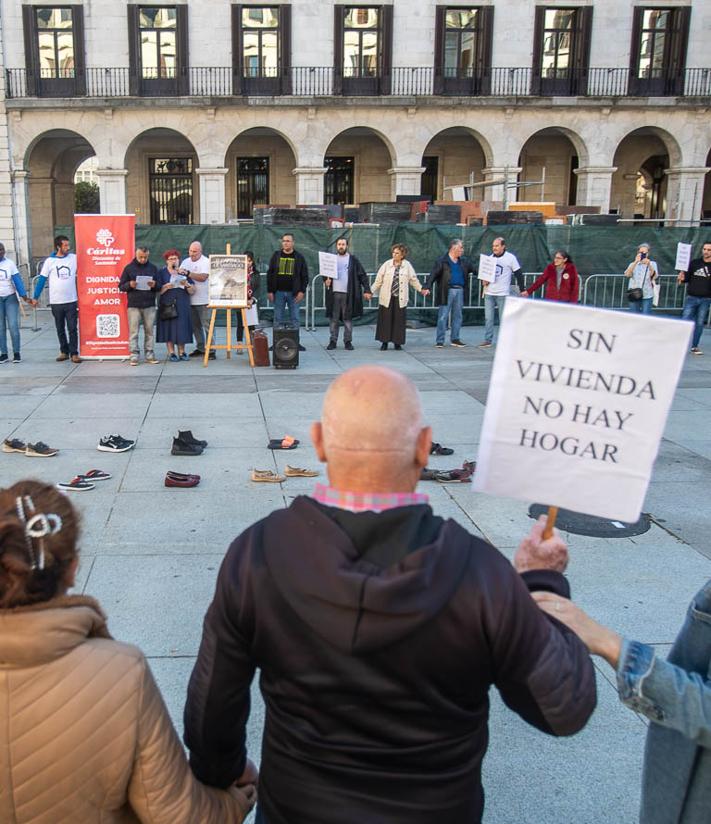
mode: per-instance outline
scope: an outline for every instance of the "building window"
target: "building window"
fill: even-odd
[[[327,156],[324,160],[326,171],[324,177],[324,204],[354,204],[354,157]]]
[[[75,62],[74,57],[74,41],[72,9],[67,7],[37,7],[35,11],[40,77],[45,78],[61,78],[74,77]]]
[[[491,43],[493,19],[493,7],[438,7],[436,11],[435,34],[435,94],[465,95],[488,93],[490,83]]]
[[[255,205],[269,205],[269,157],[254,157],[252,158],[241,158],[237,160],[237,212],[239,218],[252,218]]]
[[[587,85],[587,75],[590,44],[590,30],[592,15],[592,7],[561,8],[537,7],[536,12],[533,84],[532,93],[546,95],[572,95],[585,93]]]
[[[652,8],[636,7],[634,15],[630,86],[631,93],[638,94],[660,95],[679,94],[683,89],[683,84],[688,36],[689,16],[689,7],[663,8]]]
[[[242,7],[242,53],[243,77],[277,77],[279,65],[279,7]]]
[[[446,8],[445,29],[444,68],[445,77],[471,77],[474,67],[477,50],[477,40],[479,36],[479,10],[474,8],[467,9]]]
[[[541,76],[545,78],[557,79],[558,77],[566,78],[572,66],[572,52],[575,35],[575,20],[576,10],[570,9],[545,9],[541,65]]]
[[[149,158],[149,183],[150,217],[151,224],[193,224],[193,158]]]
[[[439,175],[439,158],[436,156],[423,156],[422,163],[425,170],[422,174],[421,185],[421,195],[433,202],[438,199]]]
[[[176,45],[177,16],[175,7],[140,7],[139,12],[139,27],[141,47],[141,77],[145,79],[170,78],[176,78]]]
[[[391,83],[390,75],[392,59],[392,5],[353,7],[338,4],[334,8],[335,30],[335,67],[334,92],[348,94],[389,94]]]
[[[352,8],[348,7],[345,11],[343,34],[343,77],[377,77],[379,68],[380,38],[380,8]]]
[[[22,6],[28,93],[40,96],[73,96],[85,93],[83,9],[80,5],[70,6]]]
[[[187,19],[188,9],[187,5],[167,6],[141,6],[130,4],[127,6],[129,29],[130,92],[135,95],[168,96],[188,94],[190,90],[188,66]]]

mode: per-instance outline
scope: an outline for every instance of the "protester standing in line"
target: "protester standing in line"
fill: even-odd
[[[258,301],[260,289],[260,274],[256,266],[253,252],[247,249],[244,253],[247,258],[247,309],[249,309],[254,305],[256,310],[256,305]],[[244,337],[244,327],[241,310],[237,310],[236,339],[238,344],[243,343]],[[251,334],[255,330],[256,324],[250,324],[248,328]],[[238,354],[242,354],[244,350],[238,349]]]
[[[579,297],[579,278],[577,270],[567,250],[559,249],[554,252],[552,263],[548,264],[541,276],[534,281],[527,289],[521,292],[521,297],[527,297],[545,285],[544,297],[546,300],[578,304]]]
[[[176,249],[169,249],[162,255],[167,265],[157,273],[157,282],[159,291],[157,332],[156,339],[160,342],[165,342],[168,350],[168,357],[171,362],[187,361],[189,357],[185,352],[185,345],[193,341],[190,296],[195,292],[195,285],[189,275],[179,273],[180,254]],[[174,308],[168,309],[169,304]],[[167,315],[162,319],[161,314]]]
[[[520,290],[524,289],[523,275],[520,264],[516,256],[506,250],[506,246],[504,237],[497,237],[492,243],[492,256],[496,262],[495,279],[489,283],[483,283],[485,323],[485,339],[479,346],[484,349],[493,347],[495,316],[497,309],[501,321],[505,300],[511,291],[512,283],[512,278],[515,278]]]
[[[139,341],[139,329],[142,324],[144,332],[144,350],[146,362],[150,364],[160,363],[155,355],[155,347],[156,293],[159,289],[158,280],[158,269],[149,259],[149,249],[145,246],[138,246],[134,258],[124,269],[119,282],[119,290],[127,294],[129,333],[129,348],[130,354],[129,365],[138,366],[140,352]]]
[[[352,342],[353,320],[363,315],[363,298],[370,300],[372,295],[368,278],[364,268],[357,257],[349,252],[348,242],[346,238],[339,238],[336,243],[337,263],[337,279],[325,279],[325,289],[326,316],[330,321],[329,327],[330,339],[326,349],[336,350],[340,323],[344,325],[344,348],[350,351],[354,349]]]
[[[59,234],[54,240],[54,251],[44,262],[37,281],[33,297],[36,302],[49,281],[49,302],[55,324],[60,350],[56,360],[60,362],[70,359],[74,363],[81,363],[78,350],[78,305],[77,282],[77,262],[76,255],[70,251],[69,237]]]
[[[9,357],[7,343],[7,333],[9,329],[13,353],[12,363],[21,363],[20,332],[20,312],[19,299],[31,303],[16,265],[13,261],[5,256],[5,246],[0,242],[0,364],[9,363]]]
[[[203,255],[203,249],[201,243],[194,241],[189,245],[188,257],[184,259],[180,265],[181,273],[190,276],[195,288],[190,298],[191,304],[192,330],[196,348],[188,357],[204,357],[206,342],[206,330],[208,326],[209,282],[209,258]],[[216,359],[216,353],[213,349],[209,354],[209,359]]]
[[[274,327],[285,326],[285,312],[288,308],[290,320],[288,325],[293,329],[300,329],[300,305],[305,296],[309,280],[308,267],[304,256],[295,249],[293,233],[284,233],[281,239],[281,250],[274,252],[270,260],[267,271],[267,284],[268,298],[274,307]],[[299,342],[299,351],[305,351],[305,347]]]
[[[438,306],[438,311],[435,347],[440,348],[444,347],[448,319],[451,317],[450,326],[450,342],[453,347],[462,347],[466,345],[460,338],[465,290],[469,284],[469,277],[476,272],[469,258],[463,257],[464,246],[462,239],[454,239],[450,241],[448,252],[436,261],[426,283],[426,287],[429,291],[436,285],[435,302]]]
[[[695,355],[701,355],[700,342],[711,304],[711,242],[705,242],[702,248],[702,256],[691,261],[687,272],[682,271],[678,272],[678,284],[686,283],[687,289],[682,315],[682,319],[693,321],[695,325],[693,335],[691,352]]]
[[[625,270],[624,275],[629,278],[628,289],[628,307],[631,312],[646,314],[651,314],[654,294],[654,284],[658,276],[658,268],[656,263],[649,258],[650,246],[647,242],[638,246],[637,255]],[[634,294],[635,299],[631,299],[632,295],[630,293]]]
[[[406,339],[406,311],[410,286],[425,297],[429,295],[429,290],[422,287],[412,266],[406,259],[409,250],[402,244],[396,243],[391,248],[392,259],[382,263],[372,287],[372,293],[379,293],[379,304],[375,337],[381,344],[380,350],[387,350],[389,342],[393,342],[395,350],[400,350]]]

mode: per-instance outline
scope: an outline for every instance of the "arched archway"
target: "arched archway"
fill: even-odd
[[[575,205],[577,201],[577,177],[574,170],[586,164],[587,150],[581,138],[569,130],[557,127],[550,127],[537,131],[527,139],[522,148],[519,158],[520,173],[518,182],[530,184],[518,188],[516,201],[538,201],[551,202],[564,205]]]
[[[198,156],[191,142],[178,131],[168,128],[157,127],[145,131],[136,136],[127,148],[124,165],[127,171],[127,210],[136,214],[137,224],[191,224],[197,222],[199,213],[199,191],[197,185]]]
[[[296,180],[293,173],[296,163],[294,150],[285,137],[276,130],[268,127],[255,127],[240,133],[231,143],[226,152],[225,166],[228,170],[226,184],[227,218],[252,218],[254,206],[273,204],[291,206],[296,204]]]
[[[642,127],[631,132],[620,141],[614,154],[613,165],[618,170],[613,174],[610,206],[626,218],[663,218],[667,211],[667,199],[668,177],[665,172],[669,167],[680,163],[681,156],[678,146],[672,137],[656,127]]]
[[[387,171],[393,167],[393,159],[391,151],[384,139],[374,130],[368,127],[353,127],[342,132],[332,139],[326,150],[324,158],[324,166],[327,170],[324,179],[324,203],[356,203],[376,201],[388,201],[392,199],[390,178]]]
[[[453,127],[441,131],[432,137],[424,150],[422,160],[423,171],[421,193],[433,200],[455,200],[452,187],[460,187],[471,181],[477,182],[483,180],[482,170],[488,165],[487,160],[490,150],[479,138],[468,129],[463,127]],[[485,187],[475,187],[473,200],[485,199]]]
[[[74,212],[74,179],[77,168],[88,158],[95,155],[94,148],[85,138],[72,130],[56,129],[41,134],[29,147],[25,157],[25,168],[28,172],[28,203],[30,234],[30,252],[32,257],[42,257],[51,252],[55,226],[72,225]]]

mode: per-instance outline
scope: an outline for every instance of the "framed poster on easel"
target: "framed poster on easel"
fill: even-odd
[[[208,285],[208,306],[211,310],[211,315],[203,365],[208,366],[209,353],[213,350],[222,349],[227,351],[227,359],[231,358],[232,349],[247,349],[251,366],[254,366],[253,350],[249,326],[248,272],[248,260],[246,255],[231,255],[229,243],[225,255],[209,255],[210,267]],[[226,345],[213,345],[214,329],[218,310],[226,310]],[[246,343],[232,345],[232,327],[231,318],[233,309],[241,313]]]

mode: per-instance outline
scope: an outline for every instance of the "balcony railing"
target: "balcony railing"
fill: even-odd
[[[581,71],[559,71],[553,76],[540,75],[529,68],[493,68],[479,74],[439,71],[432,67],[395,67],[387,77],[367,78],[376,82],[361,85],[349,83],[331,67],[293,67],[236,79],[233,67],[191,67],[185,77],[139,78],[127,67],[87,68],[80,73],[65,73],[61,78],[32,74],[23,69],[6,69],[6,97],[10,99],[37,97],[63,97],[116,98],[135,96],[168,97],[183,95],[203,97],[227,97],[251,95],[322,97],[341,94],[408,96],[523,97],[575,96],[588,97],[661,96],[711,97],[711,68],[690,68],[679,76],[637,77],[627,68],[593,68]]]

